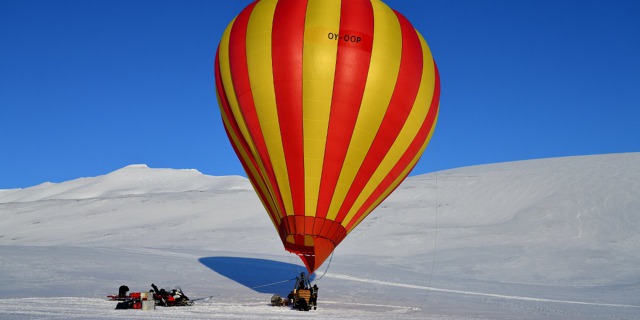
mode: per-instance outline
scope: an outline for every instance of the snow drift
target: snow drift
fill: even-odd
[[[631,153],[535,160],[470,167],[410,177],[344,241],[315,276],[320,288],[319,309],[307,316],[320,318],[453,319],[638,319],[640,314],[640,227],[640,153]],[[77,179],[61,183],[46,183],[26,189],[0,190],[0,284],[0,313],[3,319],[62,318],[118,319],[124,314],[102,298],[125,283],[134,290],[147,290],[151,282],[164,286],[180,285],[190,297],[210,297],[189,309],[153,311],[157,319],[202,319],[215,318],[276,319],[300,317],[295,312],[267,306],[271,293],[285,294],[293,284],[286,281],[304,268],[298,258],[285,253],[273,227],[246,178],[206,176],[195,170],[153,169],[143,165],[132,165],[102,176]],[[145,318],[144,314],[130,312],[125,316]]]

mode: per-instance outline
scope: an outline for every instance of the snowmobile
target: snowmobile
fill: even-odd
[[[183,292],[181,288],[177,286],[173,289],[169,291],[169,290],[162,289],[158,290],[156,286],[152,284],[155,292],[153,296],[154,300],[156,301],[156,305],[161,306],[167,307],[184,306],[191,306],[195,303],[189,299]]]

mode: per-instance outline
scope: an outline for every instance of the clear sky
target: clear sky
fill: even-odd
[[[120,0],[98,1],[70,0],[0,0],[0,189],[29,187],[47,181],[56,182],[104,174],[127,165],[143,163],[152,167],[193,168],[210,175],[245,175],[224,133],[215,95],[213,64],[216,47],[226,25],[250,1],[172,0]],[[404,14],[427,40],[440,70],[442,89],[440,117],[432,140],[413,174],[486,163],[564,156],[640,151],[640,0],[569,1],[565,0],[446,0],[432,1],[386,0],[387,4]]]

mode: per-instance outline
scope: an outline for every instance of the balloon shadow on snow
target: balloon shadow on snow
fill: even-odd
[[[199,262],[217,273],[226,277],[259,293],[275,293],[285,297],[292,290],[295,284],[295,277],[302,272],[306,273],[306,269],[294,264],[280,262],[271,260],[251,258],[222,256],[220,257],[210,257],[200,258]],[[315,274],[311,274],[310,281],[315,280]]]

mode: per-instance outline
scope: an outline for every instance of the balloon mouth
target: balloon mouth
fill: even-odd
[[[299,256],[305,265],[310,275],[319,268],[331,254],[337,245],[343,240],[347,233],[345,228],[339,223],[331,220],[310,216],[294,216],[286,217],[280,221],[279,230],[280,236],[286,250]]]
[[[336,246],[331,240],[322,237],[305,235],[300,235],[306,239],[304,243],[310,243],[313,245],[302,245],[292,242],[298,235],[288,235],[284,244],[286,250],[295,254],[302,260],[310,274],[316,271],[332,253]]]

